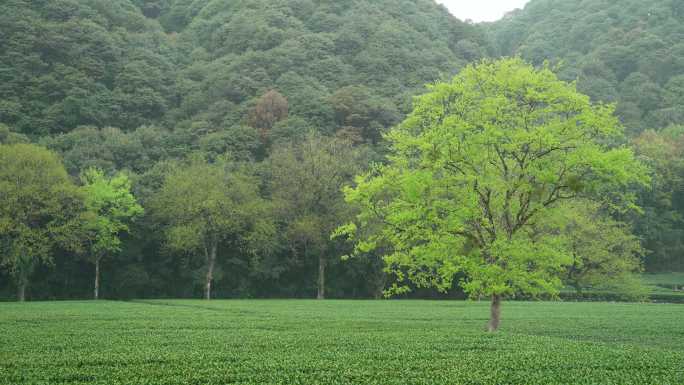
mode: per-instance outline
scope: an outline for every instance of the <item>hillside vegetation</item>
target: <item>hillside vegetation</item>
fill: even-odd
[[[629,184],[621,197],[638,205],[627,210],[596,209],[591,215],[605,219],[612,231],[595,230],[587,248],[599,245],[615,258],[596,258],[587,265],[591,279],[576,285],[609,291],[597,275],[627,277],[627,299],[644,298],[633,273],[684,270],[684,8],[679,0],[656,0],[645,3],[634,0],[536,0],[498,22],[480,25],[462,22],[432,0],[7,0],[0,3],[0,154],[7,159],[47,159],[51,171],[68,177],[53,185],[29,160],[0,167],[0,297],[11,297],[25,285],[27,298],[80,298],[92,293],[95,275],[102,274],[100,293],[106,298],[157,297],[192,297],[208,292],[220,297],[380,297],[393,283],[381,257],[391,250],[380,249],[357,256],[349,239],[331,238],[331,232],[358,215],[358,208],[346,202],[342,190],[372,166],[386,162],[391,149],[384,135],[404,121],[415,109],[414,97],[429,92],[425,85],[449,81],[471,63],[517,55],[541,69],[546,61],[562,80],[576,81],[579,92],[589,95],[593,104],[616,103],[616,112],[627,131],[604,143],[607,148],[628,148],[649,170],[649,186]],[[133,196],[142,209],[125,218],[106,201],[117,195]],[[32,183],[25,191],[69,191],[63,195],[48,193],[50,206],[34,201],[43,195],[15,197],[17,175]],[[87,175],[98,175],[98,185],[108,190],[94,202]],[[451,274],[449,297],[462,297],[458,274]],[[409,296],[445,296],[413,284]],[[93,238],[110,240],[102,255],[94,255]],[[593,192],[616,200],[615,207],[625,202],[604,191]],[[579,281],[568,274],[561,278],[567,286]],[[113,230],[101,223],[118,223]]]
[[[569,80],[578,80],[578,89],[596,100],[618,103],[618,114],[633,133],[649,129],[663,128],[673,124],[681,124],[684,118],[684,27],[681,22],[684,17],[684,4],[677,0],[659,0],[646,2],[634,0],[611,1],[607,0],[533,0],[525,8],[490,26],[489,31],[495,51],[500,55],[518,55],[538,65],[547,60],[558,66],[560,77]]]

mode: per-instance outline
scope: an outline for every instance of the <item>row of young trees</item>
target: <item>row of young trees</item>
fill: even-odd
[[[128,223],[144,212],[130,192],[130,183],[125,174],[118,174],[108,179],[99,169],[86,169],[81,175],[81,183],[78,187],[69,176],[57,155],[43,148],[29,144],[0,145],[0,241],[0,265],[8,269],[17,287],[19,300],[23,301],[33,274],[39,264],[51,264],[53,248],[61,247],[74,253],[95,265],[94,290],[94,299],[99,297],[100,266],[101,260],[120,251],[120,234],[128,230]]]
[[[212,283],[226,265],[217,261],[229,258],[248,265],[251,271],[278,276],[287,267],[286,256],[317,262],[317,296],[324,299],[326,262],[336,255],[340,243],[330,240],[331,232],[349,216],[350,208],[343,202],[341,189],[368,163],[368,151],[362,146],[354,146],[347,140],[310,133],[299,143],[285,143],[276,147],[262,164],[235,161],[229,154],[211,158],[205,153],[193,153],[186,158],[165,163],[154,191],[144,197],[144,210],[133,195],[131,181],[125,173],[106,174],[96,167],[83,170],[77,183],[70,177],[58,155],[42,147],[24,143],[0,145],[0,197],[2,205],[0,233],[2,264],[10,274],[18,290],[20,300],[25,299],[25,291],[38,265],[53,265],[56,249],[94,265],[94,297],[99,298],[101,261],[109,257],[115,260],[121,249],[123,237],[134,220],[142,221],[136,228],[147,227],[146,232],[161,231],[162,237],[161,252],[169,252],[194,261],[202,260],[204,298],[211,298]]]

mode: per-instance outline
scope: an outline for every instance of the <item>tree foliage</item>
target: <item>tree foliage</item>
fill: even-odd
[[[75,249],[77,245],[72,236],[73,230],[77,225],[83,211],[83,202],[81,194],[71,181],[57,155],[43,148],[28,144],[16,144],[12,145],[0,145],[0,266],[6,268],[17,284],[19,300],[24,300],[26,288],[31,281],[32,275],[38,266],[53,263],[53,248],[59,246]]]
[[[160,120],[173,101],[173,68],[170,57],[162,52],[168,50],[168,44],[159,27],[150,22],[127,0],[102,1],[76,0],[36,1],[14,0],[0,3],[0,23],[3,27],[3,38],[0,45],[0,122],[13,126],[17,132],[33,136],[70,131],[80,125],[114,126],[127,129]]]
[[[652,182],[648,189],[644,189],[639,192],[640,205],[644,208],[644,214],[633,218],[636,230],[644,239],[644,246],[649,252],[646,262],[646,267],[652,271],[658,271],[684,268],[684,211],[684,128],[680,126],[673,126],[660,131],[648,130],[634,139],[634,146],[637,153],[652,168]]]
[[[358,178],[356,188],[346,190],[347,199],[362,209],[357,221],[361,227],[379,220],[382,224],[377,232],[359,241],[358,250],[366,251],[387,243],[393,248],[384,260],[398,280],[388,294],[400,293],[409,289],[407,280],[420,287],[433,286],[443,291],[450,289],[457,272],[466,274],[460,285],[471,295],[492,297],[494,313],[501,298],[522,295],[556,294],[561,282],[561,272],[574,261],[566,233],[545,231],[538,220],[556,214],[561,204],[582,198],[613,205],[598,193],[606,189],[616,192],[647,181],[644,167],[635,159],[631,150],[618,144],[623,131],[609,106],[591,104],[589,98],[577,92],[573,85],[559,81],[549,69],[536,70],[518,59],[509,59],[467,67],[449,83],[435,84],[430,93],[417,98],[413,113],[387,136],[391,144],[389,164],[377,167],[370,173]],[[633,197],[627,193],[617,204],[631,206]],[[499,322],[493,314],[489,330],[495,330]]]
[[[271,146],[303,141],[310,131],[360,144],[371,143],[381,146],[381,134],[402,119],[412,96],[430,82],[455,72],[473,57],[486,51],[484,35],[474,26],[460,22],[430,0],[365,2],[339,1],[226,1],[117,0],[105,2],[89,0],[32,1],[16,0],[0,3],[0,24],[4,33],[0,43],[0,143],[34,141],[60,154],[73,179],[92,166],[111,176],[123,171],[130,176],[132,191],[148,209],[173,165],[186,160],[191,153],[201,153],[211,163],[223,158],[243,163],[268,159]],[[200,267],[183,259],[183,252],[161,248],[159,217],[149,214],[136,223],[122,243],[117,264],[102,264],[109,279],[102,283],[109,296],[158,295],[162,293],[189,296]],[[309,272],[296,264],[278,263],[294,259],[292,250],[283,248],[258,264],[244,263],[237,250],[233,262],[225,262],[226,277],[223,295],[306,295]],[[44,269],[42,295],[80,296],[92,283],[81,278],[84,267],[64,253],[55,253],[60,269]],[[352,262],[337,270],[331,262],[331,276],[326,285],[332,295],[366,295],[366,267]],[[254,183],[262,187],[272,183],[263,166],[249,167],[259,171]],[[280,223],[281,234],[290,224]]]
[[[272,179],[270,188],[271,196],[277,208],[278,218],[284,225],[284,239],[289,245],[294,254],[306,264],[317,263],[317,296],[320,300],[325,297],[325,275],[326,265],[333,263],[335,258],[340,256],[339,242],[330,239],[330,234],[350,217],[351,212],[343,197],[342,188],[350,183],[355,175],[362,171],[367,160],[367,151],[353,147],[350,142],[341,139],[324,137],[311,133],[302,142],[285,144],[274,149],[268,161]]]
[[[126,174],[120,173],[111,178],[107,178],[101,170],[89,167],[81,176],[83,187],[85,206],[88,214],[82,224],[85,247],[88,260],[96,265],[94,296],[98,300],[99,293],[100,263],[105,258],[114,256],[121,250],[121,241],[120,236],[124,233],[129,231],[129,222],[143,214],[143,208],[137,203],[136,199],[131,193],[131,184]]]
[[[273,224],[269,219],[269,205],[260,197],[257,180],[240,167],[227,161],[220,161],[211,165],[200,157],[194,157],[186,164],[177,165],[167,174],[162,185],[151,204],[153,213],[164,226],[166,244],[170,249],[180,251],[194,257],[202,256],[205,260],[204,271],[205,298],[210,300],[217,258],[230,254],[239,257],[241,253],[257,257],[263,252],[268,250],[268,238],[274,236]]]
[[[629,300],[643,300],[647,293],[636,275],[642,271],[642,258],[645,252],[638,237],[634,235],[633,230],[629,224],[614,219],[606,209],[589,200],[578,200],[574,202],[568,202],[559,207],[555,216],[539,219],[543,224],[545,232],[557,232],[565,234],[573,261],[562,278],[564,283],[572,287],[579,293],[587,289],[610,292]]]
[[[270,90],[261,97],[257,102],[254,108],[250,113],[249,118],[250,125],[259,131],[262,142],[266,142],[268,138],[269,132],[278,122],[287,119],[288,115],[288,101],[280,93],[274,90]]]

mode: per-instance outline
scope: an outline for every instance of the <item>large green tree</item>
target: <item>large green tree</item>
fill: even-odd
[[[339,259],[338,241],[329,239],[331,232],[350,218],[351,211],[342,194],[342,188],[353,180],[353,176],[361,171],[367,154],[360,148],[353,147],[349,141],[310,133],[302,142],[285,144],[275,148],[269,159],[269,163],[272,174],[271,193],[279,213],[279,217],[284,224],[284,236],[293,251],[308,263],[313,261],[317,266],[317,299],[325,298],[325,276],[326,266],[335,256]]]
[[[347,200],[362,209],[357,222],[342,229],[352,234],[355,227],[373,227],[380,220],[379,230],[361,239],[357,247],[363,252],[388,243],[393,251],[384,257],[388,267],[398,277],[391,294],[408,290],[407,280],[418,286],[431,286],[448,291],[457,272],[466,274],[460,285],[472,296],[491,297],[491,314],[487,329],[494,332],[499,326],[501,300],[511,296],[556,294],[561,282],[561,274],[573,259],[567,235],[557,232],[547,232],[537,223],[538,219],[555,214],[562,202],[578,199],[604,199],[606,205],[626,207],[631,205],[633,196],[618,193],[634,183],[644,183],[647,179],[642,165],[636,161],[630,149],[616,144],[622,139],[622,129],[609,105],[591,105],[588,97],[576,91],[575,86],[561,81],[547,68],[537,70],[517,58],[468,66],[450,82],[434,85],[429,93],[416,99],[413,113],[386,137],[392,145],[387,165],[379,166],[357,180],[357,187],[346,191]]]
[[[120,235],[128,231],[130,222],[143,213],[143,209],[137,202],[131,191],[131,184],[128,177],[123,172],[109,178],[100,169],[91,168],[82,173],[81,178],[83,185],[85,204],[88,214],[83,223],[83,227],[88,260],[95,265],[94,290],[94,299],[99,299],[101,261],[105,258],[113,256],[120,251],[121,245]]]
[[[18,288],[18,300],[25,301],[26,289],[37,266],[52,263],[53,259],[52,250],[57,245],[75,248],[74,235],[83,210],[82,196],[70,179],[57,155],[43,148],[28,144],[16,144],[12,145],[0,145],[0,266],[8,269]]]
[[[166,244],[169,248],[194,256],[202,255],[205,261],[204,278],[204,297],[210,300],[217,261],[221,255],[226,255],[218,248],[223,246],[243,255],[255,255],[269,248],[270,240],[276,236],[270,216],[271,208],[267,201],[260,197],[258,179],[240,165],[221,159],[214,163],[208,163],[203,157],[194,156],[185,164],[176,165],[165,178],[161,188],[151,201],[151,207],[155,216],[164,226]]]

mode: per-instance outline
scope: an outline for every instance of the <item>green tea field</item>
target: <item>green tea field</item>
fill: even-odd
[[[684,384],[684,306],[672,304],[575,303],[550,302],[504,302],[501,331],[491,334],[483,332],[489,309],[487,302],[437,301],[367,301],[239,300],[233,301],[157,300],[128,302],[70,302],[0,303],[0,384],[392,384]]]

